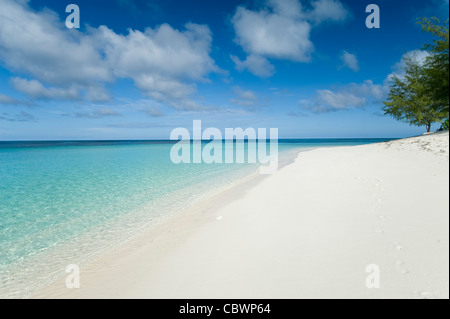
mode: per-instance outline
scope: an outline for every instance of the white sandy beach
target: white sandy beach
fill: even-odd
[[[449,298],[449,134],[443,133],[373,145],[321,149],[300,153],[295,163],[284,167],[275,175],[246,182],[192,208],[90,265],[81,265],[81,288],[70,290],[65,287],[65,277],[32,297],[57,298]],[[366,288],[366,266],[374,263],[380,267],[380,289]]]

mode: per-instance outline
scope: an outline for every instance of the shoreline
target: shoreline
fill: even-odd
[[[198,230],[205,226],[218,220],[221,216],[217,215],[217,211],[224,206],[226,206],[229,200],[233,201],[244,197],[246,192],[269,176],[267,175],[260,175],[256,172],[228,186],[219,192],[194,201],[189,208],[183,210],[166,217],[166,218],[141,234],[120,246],[115,250],[110,252],[96,260],[87,264],[85,268],[81,270],[85,279],[95,282],[96,270],[106,264],[115,263],[125,255],[129,258],[136,258],[134,252],[141,249],[150,250],[152,255],[155,259],[162,258],[167,254],[167,250],[175,249],[187,238]],[[64,297],[66,292],[64,281],[65,277],[57,280],[53,283],[37,291],[31,298],[57,298]]]
[[[81,269],[81,289],[67,290],[63,281],[59,281],[35,294],[31,298],[298,298],[448,298],[448,133],[444,133],[369,145],[318,149],[300,153],[295,162],[280,169],[277,174],[238,185],[188,209],[150,233],[135,239],[116,251]],[[366,265],[378,264],[382,271],[381,289],[368,289],[365,285]]]
[[[141,208],[129,212],[127,215],[121,216],[87,232],[45,250],[40,254],[33,255],[26,260],[12,264],[6,273],[11,277],[4,276],[5,280],[0,290],[0,295],[4,298],[29,298],[66,276],[65,267],[70,264],[75,264],[81,267],[92,264],[135,240],[171,221],[200,204],[209,202],[213,198],[232,189],[236,186],[258,178],[256,166],[253,170],[238,168],[231,173],[238,177],[226,182],[212,183],[216,186],[204,192],[196,189],[197,195],[184,201],[179,198],[175,199],[176,204],[174,209],[160,208],[166,213],[155,219],[141,219],[140,224],[136,224],[137,220],[135,216],[146,209]],[[298,149],[291,149],[280,153],[280,168],[295,160]],[[130,232],[131,223],[134,223],[134,230]],[[149,209],[154,210],[150,202]],[[123,229],[120,224],[126,225]],[[12,278],[11,281],[5,278]]]
[[[125,254],[129,250],[135,250],[135,247],[142,246],[138,243],[144,241],[152,243],[156,242],[160,245],[171,245],[174,243],[180,242],[198,228],[214,219],[209,218],[205,213],[217,210],[228,202],[243,197],[246,191],[259,183],[269,175],[259,175],[257,168],[255,171],[228,184],[222,186],[222,188],[194,199],[187,207],[171,213],[155,221],[149,226],[140,229],[139,234],[123,242],[113,249],[103,252],[94,258],[83,260],[79,267],[87,269],[86,273],[91,272],[90,268],[95,268],[104,263],[103,259],[108,259],[113,256]],[[49,283],[44,284],[26,297],[31,298],[42,298],[46,295],[46,291],[56,286],[61,286],[61,280],[65,279],[66,273],[62,269],[61,272],[49,281]],[[300,152],[308,151],[311,149],[296,148],[280,152],[279,170],[293,163]],[[172,236],[174,227],[181,231],[172,238],[165,235]],[[154,253],[159,256],[160,252],[157,248]],[[161,240],[164,244],[159,244]],[[197,211],[201,211],[200,215]]]

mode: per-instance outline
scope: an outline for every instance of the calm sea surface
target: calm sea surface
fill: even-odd
[[[39,287],[48,283],[61,273],[67,265],[83,263],[112,249],[166,218],[188,207],[193,201],[218,191],[245,177],[257,172],[259,164],[173,164],[170,158],[170,150],[174,144],[166,141],[109,141],[67,142],[0,142],[0,297],[26,297]],[[387,141],[384,139],[359,139],[315,140],[280,140],[279,145],[280,157],[295,157],[295,151],[319,147],[358,145]]]

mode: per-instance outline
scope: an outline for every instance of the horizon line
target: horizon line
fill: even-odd
[[[153,139],[69,139],[65,140],[63,139],[59,140],[43,139],[41,140],[0,140],[0,143],[13,143],[28,142],[32,143],[37,142],[163,142],[198,141],[203,141],[208,142],[215,141],[229,141],[232,139],[191,139],[187,140]],[[310,137],[306,138],[296,137],[290,137],[288,138],[278,138],[277,140],[281,141],[286,140],[351,140],[358,139],[356,140],[369,139],[396,139],[409,138],[407,137]],[[233,139],[233,141],[239,140],[240,141],[247,141],[251,140],[246,138],[244,139]],[[270,138],[266,138],[265,140],[270,141]],[[251,139],[252,140],[257,141],[260,139]]]

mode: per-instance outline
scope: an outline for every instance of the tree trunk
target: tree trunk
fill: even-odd
[[[431,131],[431,123],[428,123],[427,126],[427,133],[430,133]]]

